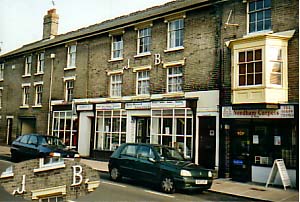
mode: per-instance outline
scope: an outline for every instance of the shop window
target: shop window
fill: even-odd
[[[95,149],[102,150],[107,150],[112,151],[116,149],[117,147],[126,142],[126,121],[127,117],[126,115],[126,111],[120,110],[110,110],[106,111],[98,110],[100,111],[97,111],[96,128],[96,132],[95,130],[96,136],[94,146]]]
[[[287,168],[296,168],[296,155],[297,153],[296,144],[294,141],[295,137],[295,133],[292,129],[288,127],[284,127],[284,125],[288,126],[289,125],[285,120],[284,123],[278,123],[271,126],[255,126],[253,135],[252,136],[253,164],[261,166],[272,166],[275,159],[283,159]]]
[[[192,153],[193,137],[193,121],[192,123],[193,117],[190,109],[186,108],[184,109],[155,109],[151,110],[151,131],[150,142],[154,144],[160,144],[169,146],[174,147],[184,154],[185,157],[191,157]]]
[[[249,33],[257,32],[267,30],[271,30],[271,19],[272,21],[271,14],[271,0],[252,0],[250,1],[249,2],[249,7],[248,5],[249,11],[248,9],[249,21]]]
[[[54,111],[53,114],[52,133],[55,136],[59,137],[64,143],[64,144],[70,148],[76,148],[77,146],[77,130],[76,126],[77,116],[72,113],[72,111]]]

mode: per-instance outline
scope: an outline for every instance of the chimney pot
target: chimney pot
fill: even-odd
[[[58,23],[59,17],[57,13],[56,15],[56,9],[52,9],[48,10],[46,15],[44,16],[43,31],[43,39],[47,39],[55,37],[58,33]]]

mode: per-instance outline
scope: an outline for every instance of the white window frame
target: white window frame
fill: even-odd
[[[121,74],[111,74],[110,77],[110,96],[113,97],[121,97],[122,95],[122,83],[123,77],[122,79],[123,75]],[[116,79],[119,78],[118,80]]]
[[[5,67],[4,63],[0,63],[0,81],[3,81],[4,79],[4,65]]]
[[[118,60],[123,59],[123,51],[124,45],[123,34],[115,34],[117,35],[112,35],[111,38],[112,42],[111,40],[111,59],[114,60]],[[120,37],[121,40],[117,41],[116,40],[117,37]],[[119,54],[117,55],[114,54],[117,52],[119,51]]]
[[[37,65],[37,69],[36,74],[42,74],[44,73],[45,61],[45,52],[41,52],[39,53],[38,54]]]
[[[29,55],[25,57],[25,61],[24,74],[23,76],[31,76],[32,62],[32,55]]]
[[[63,82],[65,82],[65,101],[68,102],[72,102],[72,101],[74,97],[74,93],[75,79],[73,78],[71,79],[67,79]],[[69,85],[72,83],[72,86]]]
[[[76,58],[77,48],[77,44],[70,44],[72,45],[68,45],[67,48],[67,68],[65,68],[65,70],[72,69],[76,68]]]
[[[283,48],[281,47],[276,47],[270,46],[268,49],[270,54],[269,55],[268,62],[270,66],[270,79],[269,81],[270,85],[275,86],[282,86],[283,84],[284,63]],[[272,76],[276,76],[277,74],[277,77],[280,77],[280,79],[277,79],[281,82],[279,83],[273,83]],[[276,71],[276,67],[273,65],[278,64],[279,64],[280,68],[279,66],[280,71]],[[275,51],[276,51],[280,51],[276,53],[278,54],[276,55]],[[277,80],[276,78],[275,80]]]
[[[43,82],[36,82],[35,84],[34,82],[35,90],[35,105],[36,107],[40,107],[42,106],[42,102],[43,86]]]
[[[184,43],[183,45],[184,39],[184,18],[178,18],[180,19],[176,19],[168,21],[168,29],[167,44],[167,48],[168,50],[179,49],[183,49],[184,47]],[[172,29],[172,25],[175,24],[175,26],[178,21],[180,26],[181,23],[182,25],[182,27],[175,27],[175,29]],[[180,44],[176,45],[176,41],[179,39],[181,39],[180,42]],[[181,37],[178,38],[176,37],[177,33],[180,33]]]
[[[58,202],[58,198],[62,198],[62,200],[59,201],[65,201],[64,198],[65,199],[63,195],[59,195],[57,196],[48,196],[44,198],[40,198],[38,202],[44,202],[46,200],[49,202],[54,200],[51,199],[55,198],[55,202]]]
[[[183,65],[176,65],[172,66],[169,66],[167,69],[167,93],[170,93],[183,92],[183,88],[182,90],[183,84]],[[182,73],[170,74],[170,70],[175,68],[179,68],[179,67],[182,69]],[[176,82],[175,84],[170,83],[170,79],[174,79],[172,78],[181,78],[181,82],[180,83]],[[179,85],[181,86],[181,90],[176,90],[172,89],[174,88],[170,89],[170,85],[174,86],[174,85],[178,87]]]
[[[145,27],[147,28],[142,28],[137,30],[138,34],[137,45],[137,55],[141,55],[150,54],[151,50],[152,38],[152,28],[150,27]],[[147,42],[147,38],[149,40],[148,43],[145,43],[146,40]],[[144,50],[147,49],[147,51]]]
[[[22,106],[25,107],[29,107],[29,101],[30,97],[29,99],[30,93],[30,88],[31,84],[29,83],[25,83],[27,84],[22,84],[23,93],[22,98]]]
[[[257,30],[257,25],[258,21],[257,19],[257,15],[259,12],[263,12],[263,16],[264,14],[265,16],[265,11],[270,10],[271,13],[272,9],[272,4],[271,0],[267,0],[268,1],[270,1],[270,7],[266,7],[266,9],[263,4],[263,8],[258,10],[256,9],[252,11],[250,11],[250,5],[252,2],[256,2],[254,4],[261,1],[262,1],[264,5],[264,3],[266,0],[250,1],[252,0],[248,1],[247,8],[248,14],[248,18],[247,22],[248,22],[247,30],[249,34],[260,32],[262,32],[271,31],[272,27],[272,14],[270,14],[270,18],[267,18],[264,16],[261,18],[263,19],[259,21],[263,23],[264,28],[260,30]],[[255,29],[254,31],[250,30],[251,22],[250,23],[251,18],[251,14],[255,14],[256,17],[255,21],[253,21],[255,24]],[[270,20],[270,28],[265,28],[265,22],[266,20]]]
[[[149,95],[150,93],[150,73],[149,69],[148,69],[141,71],[137,71],[136,74],[136,95]],[[144,74],[147,74],[145,78],[144,75]],[[143,74],[141,78],[140,75],[142,74]]]
[[[0,110],[2,108],[3,102],[3,87],[0,87]]]

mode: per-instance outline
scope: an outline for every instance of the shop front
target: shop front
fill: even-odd
[[[231,106],[222,107],[223,129],[224,127],[223,133],[225,142],[224,143],[226,153],[225,159],[227,159],[228,170],[231,178],[238,181],[249,181],[261,183],[266,183],[275,159],[283,159],[293,186],[297,184],[296,180],[298,165],[297,167],[298,149],[298,128],[297,126],[298,122],[295,113],[295,105],[281,105],[276,109],[235,109]],[[281,185],[281,180],[278,175],[275,184]]]
[[[107,159],[117,147],[126,142],[133,142],[157,144],[161,144],[177,148],[179,150],[187,157],[192,158],[194,145],[193,141],[194,137],[194,110],[188,106],[195,101],[179,100],[172,100],[170,101],[156,101],[121,103],[103,103],[95,105],[95,121],[92,156],[97,159]]]

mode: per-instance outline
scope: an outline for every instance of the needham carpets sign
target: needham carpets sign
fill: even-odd
[[[52,157],[54,158],[44,158],[31,160],[15,164],[8,168],[1,174],[0,179],[1,184],[7,192],[15,196],[34,201],[40,201],[44,199],[55,199],[55,201],[68,201],[85,195],[95,190],[99,186],[100,180],[99,174],[97,171],[86,165],[76,161]]]
[[[253,109],[235,110],[231,108],[233,107],[230,106],[226,107],[222,107],[222,118],[294,118],[294,106],[290,105],[283,105],[285,106],[280,106],[280,108],[278,109]]]

